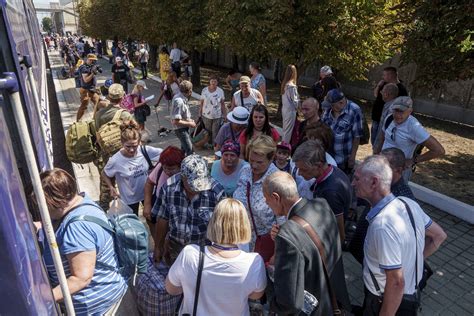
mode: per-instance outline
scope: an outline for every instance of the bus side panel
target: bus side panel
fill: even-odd
[[[1,251],[0,272],[0,315],[57,315],[56,307],[52,295],[51,289],[32,227],[31,217],[28,210],[20,179],[18,174],[12,147],[9,141],[10,137],[5,120],[3,112],[5,105],[0,95],[0,139],[5,140],[0,143],[0,212],[2,220],[0,222],[0,247]]]

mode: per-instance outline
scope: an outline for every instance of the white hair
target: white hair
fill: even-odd
[[[298,192],[296,183],[292,176],[289,173],[281,171],[277,171],[266,177],[263,182],[263,188],[264,192],[271,194],[272,193],[277,193],[281,198],[286,200],[294,198],[299,198],[299,194]]]
[[[392,170],[389,163],[388,159],[384,156],[380,155],[373,155],[368,157],[360,164],[359,169],[361,173],[365,175],[370,174],[370,175],[379,179],[381,189],[387,190],[391,191],[390,190],[392,179]]]

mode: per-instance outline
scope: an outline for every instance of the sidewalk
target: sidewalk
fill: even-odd
[[[435,273],[429,281],[422,298],[422,310],[420,314],[432,316],[437,315],[473,315],[474,307],[474,230],[472,226],[457,218],[439,210],[428,204],[422,202],[421,204],[426,213],[446,231],[448,238],[443,245],[428,261]],[[73,79],[60,79],[53,73],[65,133],[69,125],[75,118],[76,112],[79,105],[79,94],[75,88]],[[147,119],[146,126],[152,133],[150,145],[163,148],[169,145],[180,145],[173,133],[165,137],[159,137],[156,131],[161,127],[170,128],[169,113],[166,105],[163,101],[158,109],[159,123],[154,113]],[[361,305],[363,298],[363,284],[360,264],[354,260],[349,253],[344,253],[345,275],[352,303]],[[81,167],[74,164],[76,174],[81,190],[87,191],[94,199],[98,200],[98,176],[96,168],[92,164]],[[154,95],[158,98],[159,88],[157,81],[145,80],[149,89],[145,91],[145,96]],[[98,84],[111,77],[110,72],[111,66],[104,60],[99,61],[105,72],[99,76]],[[50,56],[52,72],[62,67],[58,54],[53,52]],[[214,155],[211,151],[197,152],[212,161]],[[197,101],[192,101],[191,109],[193,117],[196,117],[197,109]],[[154,104],[155,100],[149,104]]]

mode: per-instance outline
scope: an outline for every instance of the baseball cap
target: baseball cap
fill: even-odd
[[[104,86],[104,87],[108,89],[113,84],[113,80],[111,79],[107,79],[106,81],[105,79]]]
[[[249,113],[249,111],[245,108],[241,106],[240,106],[233,108],[233,111],[229,112],[227,115],[227,120],[233,123],[241,125],[244,125],[248,123]]]
[[[345,98],[345,96],[341,90],[337,89],[333,89],[329,91],[327,95],[327,101],[332,104],[332,103],[336,103],[340,101]]]
[[[121,84],[115,84],[117,83],[113,84],[109,87],[109,91],[108,94],[109,98],[114,100],[122,98],[124,96],[125,92]]]
[[[122,60],[123,59],[119,56],[118,55],[115,59],[116,62],[121,62]]]
[[[399,110],[404,111],[413,107],[413,101],[411,97],[405,96],[399,96],[401,97],[397,97],[393,102],[391,106],[391,110]]]
[[[330,66],[326,65],[322,67],[321,66],[320,73],[326,75],[333,74],[333,72]]]
[[[251,81],[250,77],[246,76],[241,76],[240,79],[239,84],[243,84],[241,83],[247,84],[251,82]]]
[[[284,141],[282,141],[277,144],[277,148],[287,150],[291,152],[292,148],[290,144]]]
[[[240,144],[231,140],[228,140],[222,145],[221,150],[220,150],[222,154],[226,152],[232,152],[236,154],[238,157],[240,154]]]
[[[97,56],[94,54],[88,54],[87,57],[87,59],[96,60],[98,60]]]
[[[198,192],[205,191],[211,189],[212,183],[211,179],[208,173],[208,169],[206,160],[198,154],[193,154],[188,156],[182,161],[181,166],[181,175],[185,177],[192,191]]]
[[[148,89],[146,85],[145,81],[141,80],[137,80],[136,85],[142,86],[144,89]]]

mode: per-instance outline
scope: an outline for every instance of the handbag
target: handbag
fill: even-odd
[[[192,316],[196,316],[197,312],[198,301],[201,281],[205,255],[204,252],[204,245],[200,245],[200,254],[198,268],[198,272],[196,284],[194,302]],[[190,314],[186,313],[181,314],[184,316],[190,316]],[[178,309],[179,311],[179,308],[181,304],[179,304]]]
[[[415,294],[403,294],[402,300],[398,309],[397,312],[408,311],[413,312],[417,311],[420,307],[420,300],[418,280],[418,252],[417,237],[416,228],[414,220],[413,215],[409,206],[403,199],[399,198],[400,201],[405,205],[410,221],[412,227],[414,231],[415,237]],[[368,270],[375,288],[379,294],[378,306],[376,306],[376,310],[380,311],[383,301],[383,294],[374,275],[370,269]]]
[[[262,235],[258,235],[253,213],[252,211],[250,199],[250,182],[247,182],[247,189],[246,194],[249,211],[256,236],[256,240],[255,244],[254,251],[255,252],[259,253],[262,257],[265,263],[269,262],[271,257],[274,255],[275,246],[274,242],[271,237],[271,234],[269,233]]]
[[[300,225],[305,231],[311,239],[318,250],[321,260],[323,268],[326,283],[330,297],[333,310],[333,315],[345,315],[345,312],[339,308],[335,292],[331,284],[329,275],[327,267],[327,262],[324,247],[321,240],[318,235],[307,221],[297,215],[293,215],[290,219]]]

